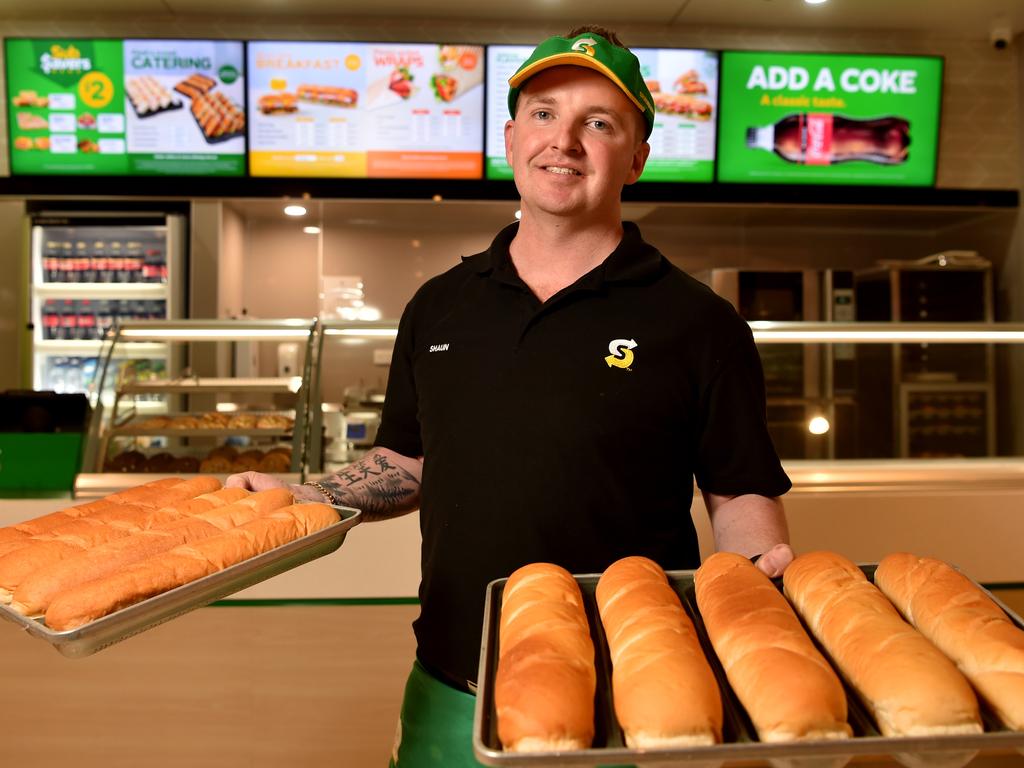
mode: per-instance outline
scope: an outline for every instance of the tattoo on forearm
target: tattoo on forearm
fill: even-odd
[[[394,517],[409,510],[419,493],[420,484],[418,479],[380,454],[371,454],[329,477],[318,481],[343,503],[361,510],[364,521],[380,520]]]

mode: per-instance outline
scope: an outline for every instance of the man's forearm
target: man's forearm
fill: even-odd
[[[716,550],[730,551],[749,556],[760,554],[781,543],[788,543],[788,529],[781,500],[755,495],[746,495],[727,497],[705,494],[705,499],[712,525]]]
[[[374,448],[361,459],[326,477],[315,481],[321,486],[341,505],[354,507],[361,511],[363,521],[374,521],[396,517],[416,509],[419,503],[422,466],[421,460],[403,456],[386,448]],[[305,498],[322,500],[322,494],[312,486],[297,486],[296,495]]]

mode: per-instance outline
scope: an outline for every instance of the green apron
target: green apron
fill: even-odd
[[[395,742],[389,766],[395,768],[478,768],[482,765],[473,757],[472,736],[475,696],[448,686],[428,673],[419,662],[415,661],[406,685]]]
[[[485,768],[474,757],[472,745],[472,733],[476,697],[447,685],[428,673],[418,661],[414,661],[413,667],[407,682],[389,768]]]

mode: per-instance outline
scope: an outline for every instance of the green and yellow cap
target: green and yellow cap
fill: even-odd
[[[639,61],[631,51],[612,44],[602,36],[592,33],[583,33],[572,38],[552,37],[542,42],[509,80],[508,106],[511,117],[515,117],[516,105],[522,86],[529,78],[548,68],[565,65],[579,66],[589,68],[602,74],[614,83],[642,113],[646,123],[645,140],[653,130],[655,113],[652,96],[642,76]]]

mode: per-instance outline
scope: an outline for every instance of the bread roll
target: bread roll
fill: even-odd
[[[191,543],[222,532],[292,503],[294,499],[288,489],[278,488],[251,495],[243,489],[227,488],[183,502],[167,509],[180,513],[179,519],[130,536],[89,549],[50,565],[36,569],[26,577],[14,591],[11,609],[26,615],[37,615],[44,612],[57,594],[87,581],[113,573],[126,566],[186,543]]]
[[[807,624],[873,715],[883,736],[924,736],[979,733],[983,731],[976,698],[967,681],[938,649],[901,618],[895,608],[854,563],[834,552],[814,552],[800,556],[789,565],[783,576],[785,591]]]
[[[710,556],[695,573],[694,582],[698,607],[709,637],[731,685],[763,742],[778,742],[805,739],[843,739],[853,733],[847,722],[847,705],[842,683],[827,661],[816,648],[789,604],[769,578],[747,559],[734,553],[720,552]]]
[[[59,594],[46,611],[46,626],[58,631],[74,629],[116,611],[171,589],[186,584],[331,525],[340,519],[338,513],[328,505],[312,503],[288,506],[192,544],[185,544],[128,566],[115,573],[86,582]]]
[[[0,556],[0,603],[11,602],[13,592],[28,575],[95,546],[115,540],[169,520],[172,516],[152,511],[154,507],[193,497],[220,488],[220,483],[216,478],[199,477],[184,481],[176,478],[174,484],[148,485],[136,493],[114,494],[121,499],[134,499],[133,503],[120,503],[53,529],[47,534],[25,540],[25,545]],[[116,524],[104,522],[95,517],[101,514],[116,520]]]
[[[942,561],[931,558],[922,558],[906,553],[894,553],[882,559],[874,575],[875,583],[909,621],[953,661],[1004,724],[1014,730],[1024,730],[1024,632],[1009,619],[1001,608],[970,580]]]
[[[694,626],[660,566],[648,558],[635,556],[621,559],[605,570],[596,587],[597,601],[611,655],[613,700],[616,716],[624,732],[627,745],[634,749],[683,747],[708,745],[720,742],[723,716],[720,693],[713,673],[700,645]]]
[[[505,750],[516,752],[562,751],[590,747],[594,734],[594,697],[596,685],[593,645],[580,591],[575,579],[563,568],[549,563],[533,563],[518,569],[507,580],[503,592],[499,636],[499,655],[494,692],[498,736]]]
[[[147,483],[128,490],[31,519],[10,527],[0,528],[0,543],[18,540],[46,533],[57,527],[100,510],[106,509],[121,503],[130,503],[134,500],[149,493],[155,489],[168,488],[181,482],[181,478],[165,478]]]

